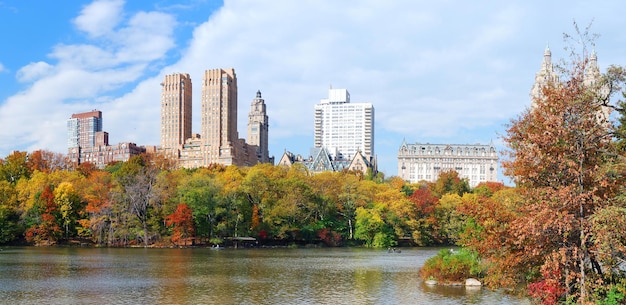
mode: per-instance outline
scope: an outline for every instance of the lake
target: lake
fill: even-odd
[[[467,290],[463,287],[428,287],[419,278],[418,273],[425,260],[436,255],[438,248],[402,248],[402,253],[389,253],[385,250],[354,248],[274,249],[230,249],[214,250],[206,248],[179,249],[30,247],[7,247],[0,250],[0,303],[5,304],[530,304],[527,300],[488,289]]]

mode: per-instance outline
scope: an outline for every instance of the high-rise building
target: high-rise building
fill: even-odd
[[[345,89],[331,89],[329,91],[329,97],[321,100],[319,104],[315,105],[315,120],[314,147],[319,148],[325,148],[333,158],[343,158],[352,159],[358,151],[364,156],[368,158],[373,158],[374,154],[374,106],[370,103],[350,103],[350,93]]]
[[[440,173],[448,171],[456,171],[460,178],[468,179],[470,187],[474,187],[483,182],[493,182],[497,181],[498,162],[498,156],[495,148],[493,144],[488,145],[474,144],[476,145],[456,144],[408,144],[404,140],[398,152],[398,176],[403,179],[411,183],[415,183],[420,181],[435,182],[438,178]]]
[[[102,131],[102,111],[93,110],[89,112],[74,114],[68,120],[68,157],[72,163],[78,165],[87,162],[91,163],[99,168],[104,168],[108,163],[119,161],[126,161],[133,155],[137,155],[146,152],[146,147],[136,145],[135,143],[125,142],[114,145],[109,145],[109,138],[107,132]]]
[[[266,107],[264,99],[262,99],[260,89],[256,94],[256,98],[252,99],[250,114],[249,112],[248,131],[248,144],[254,146],[255,146],[257,158],[262,163],[266,163],[270,161],[268,147],[268,117],[266,113]]]
[[[178,157],[186,139],[191,138],[192,134],[192,84],[189,74],[175,73],[177,74],[166,75],[163,82],[161,84],[162,88],[161,97],[161,118],[160,146],[163,153],[170,156]]]
[[[237,79],[234,69],[230,68],[228,69],[218,69],[206,70],[203,77],[201,103],[201,134],[203,145],[203,162],[202,166],[207,166],[213,163],[218,163],[226,165],[233,165],[233,159],[236,155],[235,146],[238,139],[237,124]]]
[[[102,132],[102,112],[97,110],[93,110],[89,112],[74,114],[67,120],[68,132],[68,148],[81,147],[93,147],[96,143],[96,135],[98,132]]]

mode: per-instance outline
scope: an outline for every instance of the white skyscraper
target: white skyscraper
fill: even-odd
[[[345,89],[331,89],[329,91],[329,97],[325,99],[321,99],[320,104],[315,106],[315,130],[314,147],[319,148],[323,147],[328,150],[330,155],[334,158],[341,157],[350,159],[354,157],[356,153],[360,151],[365,157],[372,158],[374,155],[374,108],[371,103],[350,103],[350,93]]]

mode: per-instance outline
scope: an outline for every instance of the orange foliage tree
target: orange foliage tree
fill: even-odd
[[[192,214],[192,210],[185,204],[178,204],[176,211],[165,218],[166,226],[172,226],[173,233],[171,239],[177,245],[179,241],[183,240],[183,245],[187,245],[187,238],[193,237],[195,233],[194,222]]]
[[[596,212],[613,204],[613,199],[619,194],[620,186],[624,184],[623,173],[615,170],[616,154],[611,144],[610,123],[604,114],[606,102],[619,85],[607,81],[619,79],[605,76],[595,83],[588,81],[589,69],[586,52],[583,52],[583,59],[575,58],[571,69],[567,70],[561,82],[543,88],[543,98],[535,100],[535,106],[511,122],[504,139],[509,149],[507,153],[508,160],[503,163],[506,174],[515,179],[525,203],[517,210],[518,216],[510,222],[510,238],[502,242],[514,253],[508,257],[517,259],[510,267],[530,279],[534,295],[541,295],[543,303],[550,303],[554,300],[577,300],[583,303],[593,299],[591,292],[596,284],[606,280],[598,258],[598,250],[592,242],[599,233],[593,230],[591,219]],[[489,253],[482,252],[488,257],[494,257]]]

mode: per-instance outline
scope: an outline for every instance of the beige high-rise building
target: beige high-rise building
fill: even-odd
[[[162,88],[161,99],[161,117],[160,146],[163,153],[169,156],[178,158],[186,139],[191,138],[192,134],[192,84],[189,74],[175,73],[177,74],[166,75],[164,80],[161,84]]]
[[[264,99],[262,99],[260,89],[256,94],[256,98],[252,99],[250,114],[249,112],[248,131],[248,144],[255,147],[257,157],[260,163],[270,163],[268,147],[268,117],[266,113],[266,107]]]
[[[237,124],[237,79],[234,69],[231,68],[227,69],[218,69],[206,70],[203,77],[201,103],[201,129],[203,162],[202,166],[207,166],[213,163],[218,163],[226,165],[233,165],[233,159],[236,155],[235,148],[238,139]]]

